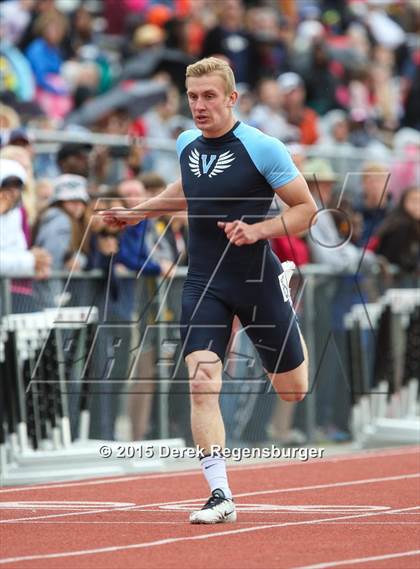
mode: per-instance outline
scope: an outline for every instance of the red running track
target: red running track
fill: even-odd
[[[0,489],[0,567],[50,569],[66,568],[153,569],[218,569],[223,567],[249,569],[319,569],[331,567],[358,567],[362,569],[420,569],[420,446],[379,452],[369,452],[303,463],[274,463],[230,468],[230,479],[238,509],[238,522],[234,524],[192,526],[187,521],[189,511],[202,504],[209,494],[200,471],[123,477],[14,488]]]

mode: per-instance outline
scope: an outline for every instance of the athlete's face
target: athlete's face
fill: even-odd
[[[231,94],[227,94],[225,84],[221,76],[214,73],[198,77],[189,77],[187,80],[187,92],[189,104],[193,119],[197,127],[202,131],[205,136],[213,137],[220,136],[229,130],[232,126],[233,117],[232,110],[238,96],[237,92],[233,91]]]

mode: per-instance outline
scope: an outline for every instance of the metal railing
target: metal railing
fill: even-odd
[[[303,428],[309,440],[313,439],[317,422],[317,392],[325,380],[323,368],[323,352],[331,338],[341,333],[345,326],[334,320],[333,307],[341,304],[335,295],[342,283],[354,285],[354,291],[368,290],[370,302],[377,300],[386,288],[380,274],[371,273],[363,276],[356,276],[352,273],[335,273],[321,265],[306,265],[293,278],[294,304],[300,319],[304,337],[308,348],[310,364],[310,392],[301,405],[303,409]],[[156,361],[161,363],[156,366],[156,381],[158,401],[158,436],[166,439],[170,434],[169,411],[169,394],[174,377],[167,370],[177,367],[169,364],[167,351],[169,339],[176,344],[177,340],[173,330],[177,328],[177,323],[166,319],[166,306],[172,290],[166,285],[171,281],[160,278],[156,280],[154,303],[160,314],[158,322],[152,323],[156,328],[155,346]],[[64,291],[68,291],[70,282],[88,283],[94,292],[96,282],[104,277],[101,271],[96,270],[91,272],[71,273],[62,271],[53,274],[54,279],[61,279]],[[2,276],[0,280],[0,306],[4,316],[11,313],[12,301],[12,280]],[[126,322],[112,322],[113,331],[120,325],[133,329],[138,325],[138,321],[132,319]],[[187,268],[179,267],[174,279],[181,282],[185,279]],[[125,280],[136,280],[136,274],[132,273],[120,277]],[[100,325],[106,325],[107,319],[102,316],[102,311],[98,310]],[[346,354],[338,355],[342,358],[342,365],[347,368]],[[351,303],[361,302],[360,294]],[[76,297],[70,303],[80,305]],[[182,380],[187,385],[189,379],[183,376]],[[327,306],[327,317],[321,312]],[[151,277],[140,277],[139,281],[145,278],[154,281]],[[178,296],[175,300],[180,305]],[[264,417],[259,418],[264,421]]]

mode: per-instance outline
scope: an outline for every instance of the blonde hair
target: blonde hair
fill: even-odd
[[[20,122],[19,116],[15,110],[11,107],[0,103],[0,130],[11,130],[20,127],[21,123]]]
[[[389,172],[389,170],[386,165],[383,164],[379,162],[367,162],[363,164],[362,169],[362,175],[363,177],[367,176],[371,174],[384,174]]]
[[[214,57],[211,57],[202,59],[191,65],[187,66],[186,73],[186,80],[190,77],[201,77],[212,73],[219,75],[223,80],[225,84],[225,91],[229,96],[236,88],[234,74],[229,64],[222,59]]]
[[[56,27],[61,27],[64,33],[68,32],[69,26],[68,19],[60,12],[56,8],[52,8],[40,14],[36,19],[34,23],[34,30],[37,35],[43,35],[48,26],[52,24]]]

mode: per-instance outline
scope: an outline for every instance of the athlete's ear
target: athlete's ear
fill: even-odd
[[[237,91],[233,91],[230,96],[229,98],[228,105],[229,107],[233,107],[236,103],[239,95]]]

